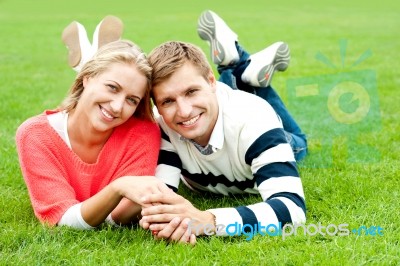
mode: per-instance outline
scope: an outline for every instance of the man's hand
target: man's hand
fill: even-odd
[[[164,224],[163,229],[158,231],[152,231],[154,232],[158,232],[154,234],[154,238],[158,240],[161,239],[165,239],[169,241],[171,241],[183,243],[188,243],[191,245],[195,245],[196,243],[196,235],[192,233],[192,231],[188,227],[190,222],[190,218],[186,218],[182,220],[178,217],[175,217],[170,223],[166,224]],[[152,225],[150,225],[150,229]]]
[[[168,223],[176,217],[180,217],[183,221],[184,218],[189,218],[201,224],[214,224],[214,217],[211,213],[206,211],[202,211],[194,207],[188,200],[181,196],[175,193],[154,193],[156,194],[145,195],[141,200],[141,205],[149,207],[143,207],[141,214],[142,214],[142,223],[146,222],[150,224],[163,224]],[[157,203],[160,205],[152,205],[152,203]]]
[[[142,208],[142,219],[139,224],[144,228],[152,230],[156,239],[166,239],[170,241],[176,241],[190,243],[195,242],[195,233],[200,234],[204,233],[202,229],[205,226],[211,227],[214,231],[214,215],[207,211],[202,211],[196,208],[187,200],[178,194],[172,193],[164,193],[162,194],[153,194],[144,196],[141,201],[141,206],[150,206]],[[195,226],[196,231],[188,227],[190,226]],[[158,203],[161,205],[149,205],[153,203]]]

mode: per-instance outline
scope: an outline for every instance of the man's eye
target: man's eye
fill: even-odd
[[[168,99],[164,101],[163,100],[162,105],[167,105],[173,102],[171,101],[173,100]]]
[[[189,95],[191,95],[195,93],[197,91],[194,89],[192,90],[190,90],[186,93]]]

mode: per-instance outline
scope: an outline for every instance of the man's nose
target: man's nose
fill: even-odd
[[[185,117],[189,117],[191,113],[192,109],[191,103],[189,101],[185,100],[181,99],[183,100],[177,100],[177,112],[179,116],[185,118]]]

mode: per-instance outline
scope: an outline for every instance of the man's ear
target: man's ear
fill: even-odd
[[[216,79],[214,74],[212,70],[211,69],[208,75],[208,81],[211,86],[214,90],[215,92],[216,86]]]

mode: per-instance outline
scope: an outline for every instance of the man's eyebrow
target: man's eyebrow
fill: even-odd
[[[156,103],[161,103],[165,101],[166,100],[168,100],[173,99],[169,96],[164,96],[166,97],[162,97],[157,100],[156,99]]]

